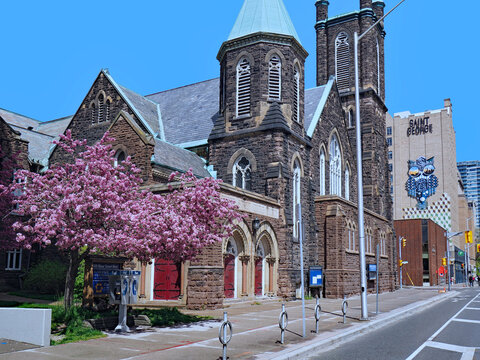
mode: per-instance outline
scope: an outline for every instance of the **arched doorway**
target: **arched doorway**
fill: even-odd
[[[238,257],[239,253],[237,244],[234,238],[230,238],[227,243],[226,250],[224,256],[224,296],[227,298],[237,298],[237,276],[238,268],[237,270],[238,262]]]
[[[255,296],[263,296],[273,293],[273,271],[274,259],[272,255],[272,251],[270,243],[268,237],[263,235],[258,242],[255,253]]]

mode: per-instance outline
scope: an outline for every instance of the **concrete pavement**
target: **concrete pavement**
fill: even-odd
[[[284,344],[280,344],[280,331],[278,323],[282,300],[274,299],[228,303],[225,309],[198,312],[187,311],[192,314],[209,315],[217,319],[221,319],[225,310],[233,326],[233,337],[228,346],[229,359],[302,359],[314,347],[328,347],[340,341],[344,341],[397,320],[412,313],[420,311],[433,304],[455,295],[458,292],[439,293],[439,288],[426,287],[422,288],[408,288],[389,293],[379,294],[379,314],[375,315],[375,295],[368,295],[369,321],[359,321],[361,309],[359,296],[348,298],[347,322],[343,325],[341,309],[342,299],[321,299],[322,314],[320,320],[320,333],[316,334],[312,332],[315,328],[314,311],[315,300],[306,300],[306,338],[302,338],[301,301],[286,302],[289,321]],[[109,333],[107,338],[43,348],[39,348],[0,355],[0,359],[134,359],[142,360],[155,359],[218,359],[222,353],[222,347],[218,339],[220,320],[167,328],[152,328],[126,334]]]

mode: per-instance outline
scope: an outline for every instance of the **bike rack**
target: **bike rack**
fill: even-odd
[[[314,310],[315,320],[316,320],[315,333],[319,334],[319,323],[321,312],[321,307],[319,303],[319,299],[317,296],[316,301],[316,305]]]
[[[281,330],[281,339],[280,343],[283,344],[284,344],[284,333],[288,325],[288,315],[285,309],[285,304],[282,304],[282,312],[280,313],[279,320],[279,326]]]
[[[346,299],[346,296],[344,296],[344,299],[342,303],[343,322],[345,325],[346,321],[346,315],[348,307],[348,303]]]
[[[227,312],[224,312],[224,318],[219,330],[219,340],[223,346],[223,351],[222,360],[227,360],[227,346],[230,341],[231,340],[233,335],[232,324],[228,320],[227,316]]]

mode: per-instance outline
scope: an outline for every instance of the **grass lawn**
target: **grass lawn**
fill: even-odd
[[[50,294],[41,294],[33,292],[22,290],[18,290],[16,291],[10,292],[7,294],[14,296],[24,297],[24,298],[41,300],[52,301],[57,301],[61,298],[59,296]]]

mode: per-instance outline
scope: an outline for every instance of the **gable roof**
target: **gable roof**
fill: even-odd
[[[201,82],[173,89],[160,92],[145,96],[149,99],[159,104],[165,136],[165,140],[173,144],[181,145],[183,147],[191,147],[206,144],[218,113],[219,85],[219,77]]]
[[[160,133],[160,127],[159,120],[161,117],[155,104],[146,98],[118,84],[109,73],[107,69],[102,69],[101,71],[106,77],[131,109],[142,124],[154,137]]]
[[[24,128],[16,125],[10,124],[11,128],[20,133],[20,138],[24,140],[28,141],[28,157],[30,161],[46,166],[48,162],[49,153],[52,146],[52,142],[56,137],[46,134],[37,131]]]
[[[299,37],[282,0],[245,0],[240,12],[227,40],[231,40],[259,32],[266,33],[270,33],[291,36],[297,40],[301,44]]]

